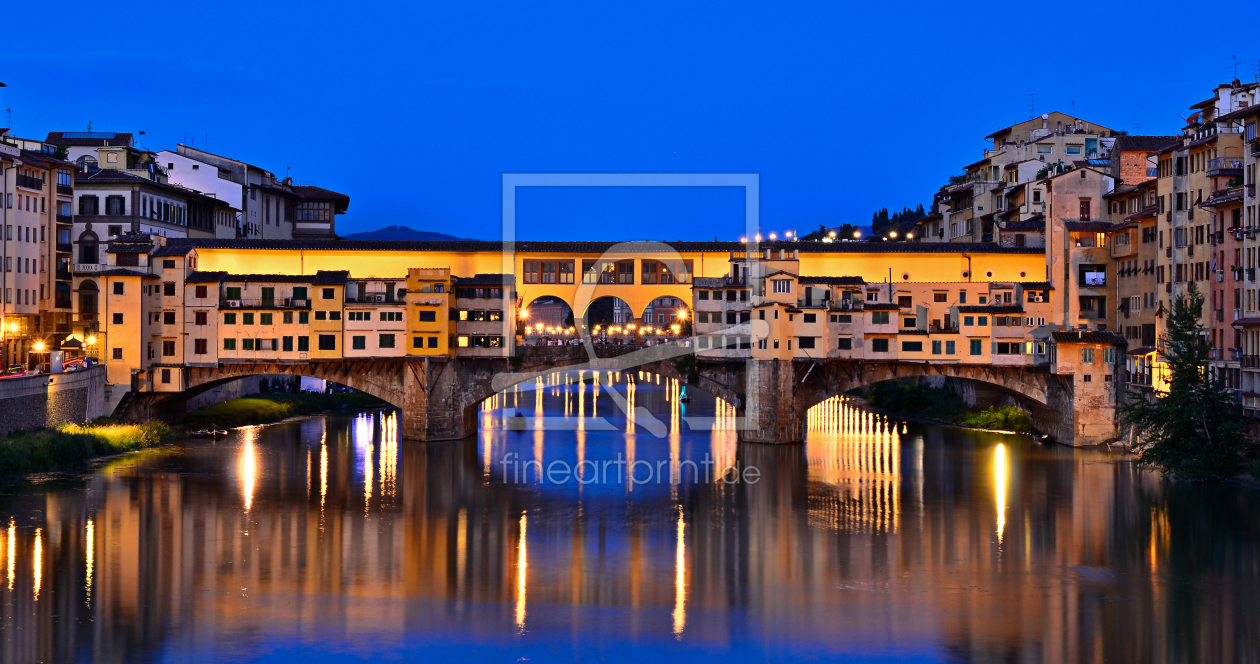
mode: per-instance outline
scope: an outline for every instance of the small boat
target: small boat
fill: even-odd
[[[220,437],[228,435],[228,431],[221,429],[211,429],[210,434],[216,437]]]
[[[686,388],[684,385],[678,399],[679,402],[690,402],[690,396],[686,392]]]
[[[199,429],[193,431],[189,433],[190,436],[199,437],[213,437],[214,433],[210,430],[204,429]]]

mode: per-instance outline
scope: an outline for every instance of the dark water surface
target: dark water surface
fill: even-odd
[[[227,438],[121,457],[80,476],[0,487],[0,662],[125,662],[434,660],[501,661],[642,661],[648,658],[720,657],[725,661],[806,660],[1036,662],[1252,662],[1260,660],[1260,493],[1235,487],[1170,486],[1116,455],[1035,443],[1026,437],[891,422],[836,399],[814,409],[806,445],[776,447],[736,443],[729,406],[702,393],[679,405],[674,386],[653,376],[620,376],[612,387],[598,387],[572,374],[501,395],[487,405],[478,440],[440,444],[401,443],[391,411],[322,418],[237,430]],[[636,416],[628,418],[614,400],[628,401]]]

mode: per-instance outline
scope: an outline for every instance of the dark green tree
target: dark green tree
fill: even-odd
[[[1226,388],[1222,375],[1214,375],[1209,366],[1210,347],[1206,328],[1198,322],[1205,304],[1203,295],[1191,281],[1188,292],[1177,296],[1167,316],[1166,333],[1160,338],[1162,355],[1167,369],[1167,392],[1150,394],[1131,389],[1120,409],[1122,422],[1135,432],[1131,451],[1138,455],[1140,465],[1151,467],[1178,479],[1209,480],[1230,477],[1238,473],[1252,448],[1239,407]]]

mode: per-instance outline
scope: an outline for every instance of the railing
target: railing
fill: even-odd
[[[1241,170],[1243,167],[1243,159],[1227,157],[1209,158],[1207,165],[1207,170],[1210,176],[1212,171],[1227,170]]]
[[[56,251],[64,253],[72,253],[72,245],[68,243],[64,243],[58,242],[56,245]]]
[[[56,184],[56,190],[58,194],[73,195],[73,187],[68,185]]]
[[[55,280],[61,280],[68,281],[72,279],[72,275],[70,271],[62,270],[55,270]]]
[[[831,306],[831,310],[838,311],[860,311],[864,310],[864,302],[860,300],[842,300],[832,302]]]
[[[220,298],[219,307],[223,309],[247,309],[251,308],[260,309],[309,309],[311,305],[311,299],[281,298],[252,298],[232,299]]]
[[[1238,361],[1241,356],[1241,349],[1236,347],[1231,347],[1227,349],[1229,353],[1229,359],[1233,361]]]
[[[797,307],[827,307],[830,303],[830,299],[812,298],[799,298],[797,301]]]
[[[56,217],[56,223],[69,225],[73,223],[73,215],[65,215],[57,214]]]
[[[345,304],[395,304],[400,305],[406,303],[402,300],[394,299],[389,299],[382,293],[378,294],[368,293],[361,300],[356,297],[345,297]]]
[[[72,269],[75,274],[91,274],[100,272],[104,270],[106,267],[100,264],[78,263],[74,263]]]
[[[1260,367],[1260,355],[1241,355],[1239,360],[1243,368],[1255,368]]]
[[[1223,354],[1221,348],[1217,347],[1213,347],[1209,349],[1208,359],[1213,360],[1221,360]]]
[[[16,177],[16,185],[22,187],[30,189],[42,191],[43,187],[43,181],[35,177],[19,173]]]
[[[1242,316],[1242,310],[1239,308],[1233,308],[1233,320],[1239,320]]]

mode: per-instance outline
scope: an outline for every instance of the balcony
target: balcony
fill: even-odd
[[[371,304],[375,304],[394,305],[401,306],[406,303],[402,300],[393,298],[389,298],[383,293],[366,293],[362,298],[354,297],[345,297],[345,304],[354,304],[358,305]]]
[[[35,177],[19,173],[16,176],[16,186],[39,191],[43,191],[43,181]]]
[[[69,185],[57,184],[56,186],[56,190],[58,194],[73,195],[73,187]]]
[[[1260,355],[1241,355],[1239,359],[1242,368],[1260,368]]]
[[[1243,159],[1236,157],[1219,157],[1208,160],[1206,175],[1210,177],[1241,177],[1243,172]]]
[[[100,264],[74,263],[72,269],[73,273],[79,275],[87,275],[99,273],[108,267]]]
[[[1232,320],[1236,321],[1242,318],[1242,310],[1239,308],[1233,308],[1233,318]]]
[[[57,270],[55,273],[55,280],[69,281],[73,278],[69,271],[61,270]]]
[[[219,302],[219,307],[223,309],[311,309],[311,299],[283,298],[246,298],[233,300],[222,298]]]
[[[64,243],[58,242],[56,245],[56,251],[62,253],[72,253],[72,244],[68,243]]]
[[[1252,198],[1256,196],[1255,182],[1250,184],[1246,184],[1245,187],[1246,196]]]
[[[73,215],[65,215],[57,214],[56,217],[56,223],[60,224],[73,225]]]

